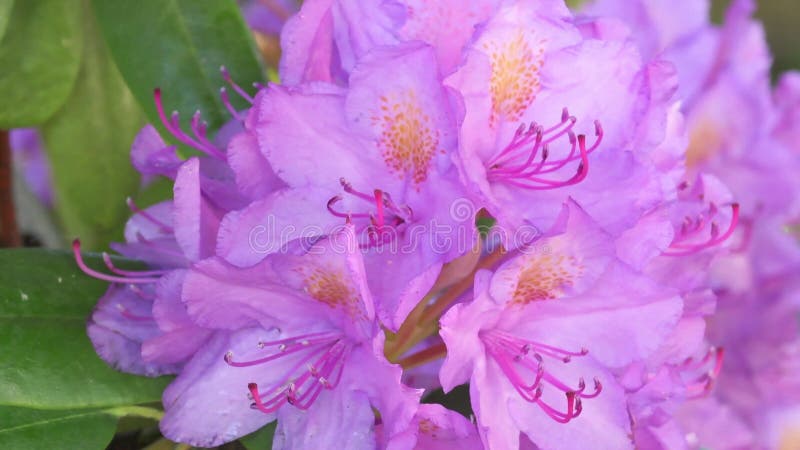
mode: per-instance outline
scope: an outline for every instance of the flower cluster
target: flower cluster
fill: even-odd
[[[74,255],[85,272],[113,283],[92,315],[87,331],[101,357],[120,370],[145,375],[178,374],[163,396],[162,433],[174,441],[206,447],[233,441],[277,419],[274,448],[419,449],[454,448],[626,449],[739,448],[776,445],[775,420],[800,397],[796,279],[800,250],[796,242],[800,159],[792,125],[800,109],[800,84],[796,75],[786,75],[773,96],[769,82],[769,56],[749,0],[734,0],[721,27],[711,24],[703,1],[597,0],[575,14],[560,0],[388,1],[306,0],[281,30],[280,84],[258,85],[254,97],[222,69],[228,88],[252,104],[246,111],[234,110],[225,88],[220,93],[234,120],[211,138],[199,113],[182,126],[178,113],[166,114],[169,93],[155,90],[155,105],[172,140],[203,153],[183,160],[151,125],[141,131],[132,147],[132,162],[143,175],[174,179],[174,199],[142,210],[130,201],[133,215],[115,252],[147,263],[143,271],[122,270],[108,256],[102,273],[83,264],[77,240]],[[473,417],[469,419],[440,405],[421,402],[432,392],[467,384]]]

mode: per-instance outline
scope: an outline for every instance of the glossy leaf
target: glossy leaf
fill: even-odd
[[[10,16],[12,5],[13,7],[14,0],[0,0],[0,41],[2,38],[6,30]]]
[[[246,448],[250,450],[268,449],[272,448],[272,444],[276,428],[277,422],[273,421],[260,429],[240,439],[240,443]]]
[[[0,405],[49,409],[64,409],[109,407],[161,401],[161,392],[169,381],[167,377],[153,379],[120,373],[109,367],[98,358],[86,334],[85,322],[98,298],[104,291],[106,284],[80,273],[68,252],[26,249],[0,250],[0,346],[4,353],[0,368]],[[103,264],[98,256],[86,256],[87,263],[98,268]]]
[[[134,2],[126,0],[93,0],[93,5],[111,51],[124,78],[152,122],[160,123],[153,101],[153,90],[158,87],[162,89],[166,112],[179,111],[185,123],[197,109],[201,111],[211,130],[215,130],[226,121],[230,119],[219,97],[219,89],[225,84],[220,74],[220,66],[226,66],[234,78],[247,89],[253,82],[262,82],[264,74],[256,54],[255,46],[234,0],[141,0]],[[247,104],[233,93],[232,100],[240,109]]]
[[[0,406],[0,448],[10,450],[46,449],[51,450],[104,449],[114,435],[117,418],[97,409],[83,410],[41,410],[4,406]]]
[[[38,125],[53,115],[66,100],[78,75],[82,43],[80,28],[80,0],[21,0],[13,2],[11,13],[0,43],[0,98],[0,128],[11,128]],[[0,1],[0,16],[4,16],[2,7],[8,7],[9,1]]]
[[[87,4],[85,8],[84,21],[85,45],[79,79],[66,104],[44,126],[42,131],[52,168],[56,195],[56,212],[64,227],[67,239],[81,236],[86,249],[105,249],[109,241],[121,239],[123,224],[130,215],[124,199],[137,193],[140,178],[130,163],[129,150],[134,137],[145,123],[144,116],[115,66],[101,36]]]

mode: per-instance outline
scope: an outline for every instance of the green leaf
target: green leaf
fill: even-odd
[[[124,199],[137,193],[140,178],[130,163],[129,150],[134,137],[145,123],[144,116],[116,68],[94,21],[87,1],[84,7],[85,11],[83,25],[85,45],[79,79],[66,104],[43,126],[42,131],[51,164],[56,194],[56,213],[63,225],[67,238],[81,237],[86,249],[104,249],[110,241],[121,239],[124,222],[130,214]]]
[[[38,125],[54,114],[67,98],[77,77],[82,43],[80,35],[80,0],[20,0],[13,3],[9,20],[3,36],[0,46],[0,96],[0,128],[11,128]],[[4,1],[0,7],[0,16],[7,16],[2,10],[12,2]]]
[[[260,450],[272,448],[272,444],[276,428],[277,422],[273,421],[260,429],[240,439],[239,441],[243,446],[249,450]]]
[[[4,35],[9,19],[14,0],[0,0],[0,40]]]
[[[153,100],[153,90],[159,86],[162,90],[164,105],[167,114],[174,110],[179,111],[185,123],[196,110],[201,110],[212,131],[230,119],[219,97],[219,88],[225,85],[219,71],[221,65],[226,66],[235,80],[245,87],[256,81],[263,81],[264,73],[256,54],[255,45],[234,0],[141,0],[133,2],[126,0],[93,0],[93,5],[103,32],[120,71],[151,121],[160,124]],[[247,104],[232,93],[231,100],[240,108]]]
[[[113,439],[117,418],[106,414],[101,410],[94,409],[86,410],[66,410],[52,411],[4,406],[0,406],[0,448],[8,450],[49,449],[47,450],[102,449]]]
[[[95,304],[104,291],[106,284],[81,273],[69,253],[34,249],[0,250],[0,346],[3,350],[3,357],[0,361],[0,405],[49,409],[66,409],[122,406],[160,401],[162,390],[170,380],[166,377],[146,378],[117,372],[100,360],[86,335],[85,322]],[[86,255],[85,259],[92,267],[101,267],[103,261],[97,256]]]

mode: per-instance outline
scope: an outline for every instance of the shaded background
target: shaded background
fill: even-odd
[[[782,72],[787,70],[800,68],[800,48],[798,48],[798,23],[800,23],[800,0],[758,0],[757,18],[763,21],[767,34],[768,40],[774,56],[773,79]],[[731,0],[713,0],[713,16],[716,21],[720,21],[725,7],[729,4]]]

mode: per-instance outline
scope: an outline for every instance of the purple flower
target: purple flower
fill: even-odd
[[[38,131],[34,129],[16,129],[9,132],[10,145],[15,163],[20,167],[24,178],[33,193],[41,203],[48,207],[53,206],[54,194],[51,170],[44,149],[42,139]]]
[[[661,126],[661,141],[674,80],[664,74],[672,70],[668,65],[644,66],[634,45],[626,41],[584,38],[562,2],[505,2],[479,30],[465,54],[464,64],[446,82],[464,98],[465,118],[459,136],[459,168],[478,200],[504,226],[513,231],[528,222],[541,229],[549,228],[559,213],[561,204],[570,196],[578,202],[609,231],[619,233],[660,200],[659,174],[652,166],[646,150],[653,147],[651,128]]]
[[[176,176],[174,201],[166,202],[141,210],[129,202],[136,213],[126,224],[126,243],[113,245],[120,254],[142,260],[157,269],[132,271],[117,268],[107,254],[103,254],[107,267],[114,275],[107,275],[86,267],[81,258],[79,240],[72,244],[76,259],[83,270],[94,277],[116,283],[99,303],[88,325],[88,334],[101,357],[115,367],[128,372],[150,375],[179,372],[180,364],[188,359],[204,344],[211,332],[194,324],[189,318],[181,301],[181,288],[186,269],[192,262],[212,255],[221,214],[201,193],[199,159],[193,158],[180,166]]]
[[[494,273],[483,271],[476,275],[473,302],[455,306],[441,318],[441,335],[447,345],[448,353],[440,375],[445,390],[469,380],[471,398],[484,444],[489,448],[516,448],[520,432],[542,448],[574,447],[579,448],[630,448],[628,418],[623,391],[610,370],[645,358],[659,347],[680,316],[682,302],[668,290],[660,289],[615,261],[609,237],[572,201],[564,207],[553,235],[537,243],[536,249],[507,261]],[[595,382],[586,382],[584,377],[592,377]]]
[[[375,306],[365,280],[365,270],[353,225],[349,225],[301,252],[271,255],[260,264],[246,269],[235,268],[218,259],[204,260],[191,271],[184,287],[184,300],[193,319],[201,325],[231,332],[218,334],[216,340],[199,351],[164,394],[165,416],[160,425],[165,436],[177,441],[203,446],[217,445],[242,436],[277,418],[276,448],[375,448],[373,407],[381,413],[384,437],[389,440],[405,430],[415,413],[419,393],[400,384],[401,368],[389,364],[383,355],[383,334],[375,318]]]
[[[275,36],[279,35],[285,23],[299,8],[299,2],[295,0],[247,0],[241,9],[247,23],[251,29],[268,36]]]
[[[100,301],[88,324],[88,334],[101,357],[113,366],[125,371],[148,375],[175,373],[210,339],[211,331],[190,320],[181,298],[185,269],[196,262],[214,255],[218,230],[223,215],[232,208],[244,206],[250,196],[262,195],[280,184],[250,138],[248,112],[238,112],[231,107],[225,90],[220,91],[222,98],[235,120],[221,130],[214,141],[209,139],[199,113],[195,114],[190,125],[193,134],[186,134],[180,127],[177,112],[167,119],[163,106],[160,91],[155,91],[156,106],[167,130],[179,141],[209,156],[182,161],[177,157],[175,145],[167,145],[152,126],[146,126],[135,138],[131,152],[133,164],[145,177],[164,176],[174,179],[173,199],[142,210],[129,199],[128,204],[134,214],[125,226],[125,243],[115,243],[110,246],[121,255],[144,262],[152,268],[144,271],[130,271],[117,268],[105,253],[104,260],[112,275],[101,273],[87,267],[82,261],[78,240],[72,245],[76,259],[83,270],[94,277],[116,283]],[[223,68],[223,76],[238,94],[253,101],[229,76]],[[241,169],[235,175],[228,164]]]
[[[421,450],[447,450],[455,448],[466,450],[481,450],[483,447],[475,425],[458,413],[447,409],[437,404],[421,404],[418,409],[405,435],[397,437],[389,448],[396,448],[403,446],[410,449]],[[387,443],[381,441],[380,436],[382,425],[375,429],[379,436],[380,448],[384,447]]]
[[[347,216],[352,220],[367,262],[368,280],[375,295],[381,318],[387,326],[395,329],[433,284],[443,264],[472,249],[475,242],[474,209],[463,213],[454,209],[465,196],[450,158],[455,148],[455,119],[450,99],[438,75],[433,49],[417,43],[376,50],[363,58],[350,76],[350,86],[346,90],[323,82],[293,87],[270,86],[257,103],[256,137],[259,148],[279,178],[289,186],[224,217],[218,243],[217,252],[232,264],[243,266],[254,264],[292,239],[326,234]]]

